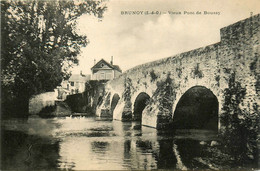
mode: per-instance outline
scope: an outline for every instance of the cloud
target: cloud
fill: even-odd
[[[90,43],[83,51],[80,57],[80,66],[73,71],[83,70],[86,73],[90,73],[90,69],[93,65],[93,59],[99,60],[103,58],[109,62],[111,56],[114,56],[114,63],[119,65],[124,70],[146,62],[157,60],[166,57],[214,43],[220,41],[220,35],[219,30],[223,27],[250,16],[251,11],[255,13],[260,12],[259,8],[260,2],[253,0],[247,2],[234,0],[228,1],[221,0],[217,1],[213,0],[183,1],[178,0],[172,1],[149,1],[144,0],[140,1],[119,1],[115,0],[108,3],[108,10],[105,14],[104,18],[102,22],[95,18],[90,16],[83,16],[79,22],[79,27],[82,33],[84,33],[88,36]],[[145,16],[129,15],[121,15],[121,11],[127,10],[156,10],[169,12],[167,10],[178,11],[191,11],[195,12],[200,11],[220,12],[220,15],[170,15],[166,14],[162,15],[149,15]]]
[[[173,18],[168,15],[161,15],[157,20],[153,21],[148,21],[144,23],[138,27],[134,27],[131,33],[125,33],[121,35],[120,44],[118,48],[120,52],[119,53],[121,56],[123,67],[128,68],[136,66],[134,65],[140,64],[176,54],[185,51],[200,47],[206,45],[219,41],[219,31],[215,30],[215,34],[211,34],[213,30],[201,27],[204,23],[203,19],[194,21],[193,19],[189,17],[185,18],[181,17]],[[209,39],[201,39],[205,37]]]

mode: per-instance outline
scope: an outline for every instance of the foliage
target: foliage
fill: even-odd
[[[122,96],[125,102],[126,101],[130,101],[131,95],[131,89],[133,89],[132,80],[129,78],[125,78],[124,85],[124,91]]]
[[[109,80],[91,80],[87,82],[86,82],[85,86],[85,90],[84,94],[89,98],[93,98],[94,101],[93,104],[90,104],[91,100],[89,99],[88,103],[94,110],[96,107],[96,105],[99,106],[103,103],[104,100],[107,100],[104,98],[108,96],[105,95],[105,83]],[[109,95],[108,102],[110,98],[110,96]],[[95,102],[96,100],[96,104]]]
[[[176,68],[176,72],[177,72],[179,78],[181,78],[182,72],[182,68],[180,67],[181,68]]]
[[[159,110],[163,112],[163,114],[167,116],[171,116],[173,103],[175,99],[176,93],[175,95],[174,89],[172,85],[173,84],[173,80],[170,77],[170,73],[168,73],[165,81],[157,82],[157,88],[154,94],[158,97],[157,100],[160,104],[159,105]]]
[[[256,89],[256,92],[259,93],[260,79],[260,75],[258,71],[258,66],[257,68],[259,61],[259,57],[260,57],[259,53],[255,53],[254,55],[254,59],[250,64],[250,71],[253,73],[256,80],[256,87],[255,85]]]
[[[167,78],[160,81],[157,81],[157,87],[152,97],[147,102],[147,108],[150,112],[147,113],[150,115],[154,115],[156,112],[157,118],[157,129],[168,129],[172,127],[172,112],[173,102],[175,101],[176,95],[174,81],[170,76],[172,74],[169,72],[166,77]],[[157,114],[157,109],[159,109],[158,113]],[[158,105],[156,104],[159,103]]]
[[[122,120],[124,121],[128,121],[132,119],[132,109],[131,96],[131,92],[132,94],[135,90],[133,86],[132,81],[130,78],[125,78],[124,83],[124,91],[122,95],[123,100],[124,98],[125,103],[124,110],[122,114]]]
[[[75,4],[73,0],[64,1],[60,0],[56,1],[44,1],[30,0],[28,1],[1,1],[1,76],[2,88],[4,96],[4,100],[18,98],[28,99],[31,95],[52,90],[60,83],[62,79],[69,76],[69,68],[78,63],[77,55],[80,53],[80,48],[87,45],[88,41],[85,35],[79,35],[76,31],[77,19],[84,14],[92,14],[98,17],[102,17],[105,7],[101,6],[100,2],[91,0],[78,2]]]
[[[97,91],[98,87],[102,87],[100,86],[104,87],[105,83],[109,80],[91,80],[85,83],[85,92],[89,93],[89,95],[93,96],[95,95],[95,91]]]
[[[197,78],[202,78],[203,76],[203,74],[199,67],[199,63],[198,62],[195,68],[194,68],[191,74],[192,78],[199,77]]]
[[[232,73],[229,82],[229,88],[226,88],[224,92],[225,101],[223,107],[224,112],[221,116],[221,121],[226,128],[223,137],[226,144],[230,153],[234,155],[237,161],[242,161],[248,159],[249,156],[254,156],[250,158],[255,158],[257,154],[255,154],[257,150],[256,141],[259,128],[258,123],[259,125],[259,116],[256,109],[255,114],[250,114],[243,111],[238,107],[246,95],[246,89],[242,87],[240,83],[235,80],[235,75],[236,74]]]
[[[158,77],[155,73],[153,69],[152,71],[150,71],[151,82],[154,82]]]

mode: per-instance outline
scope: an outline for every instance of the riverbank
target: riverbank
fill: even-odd
[[[37,114],[34,114],[40,116],[42,118],[62,117],[69,117],[86,116],[92,116],[94,115],[91,110],[88,112],[80,112],[82,113],[77,112],[73,112],[73,111],[66,102],[62,101],[55,101],[55,105],[53,106],[48,106],[44,108]]]

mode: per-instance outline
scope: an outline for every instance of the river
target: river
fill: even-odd
[[[75,170],[105,170],[156,169],[222,169],[239,168],[239,164],[230,156],[221,151],[221,145],[215,132],[204,130],[181,130],[165,132],[160,132],[153,128],[140,126],[139,122],[123,122],[109,119],[94,117],[64,117],[43,119],[38,117],[31,117],[28,119],[14,119],[2,121],[1,133],[2,151],[2,163],[1,167],[4,171],[5,169],[20,170],[64,169]]]

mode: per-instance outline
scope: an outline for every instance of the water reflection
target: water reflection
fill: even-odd
[[[30,118],[27,120],[11,120],[3,122],[2,137],[1,141],[2,145],[2,169],[23,169],[28,170],[53,169],[97,170],[98,169],[106,170],[131,169],[197,169],[224,169],[230,167],[228,156],[222,159],[217,158],[218,163],[214,163],[216,153],[221,154],[218,147],[211,147],[210,142],[217,139],[215,132],[194,130],[178,131],[174,133],[161,133],[152,128],[145,127],[141,127],[138,122],[128,122],[114,121],[91,117],[77,117],[73,118],[67,117],[65,118],[54,118],[50,119]]]
[[[160,140],[159,143],[159,155],[157,157],[158,163],[158,167],[164,169],[171,169],[176,168],[177,161],[175,156],[173,152],[173,141],[165,140]]]
[[[6,169],[11,170],[29,170],[50,169],[54,169],[58,167],[59,151],[59,141],[54,141],[50,139],[44,138],[36,137],[16,131],[8,131],[2,129],[1,134],[1,162],[2,162],[1,169],[6,170]]]

